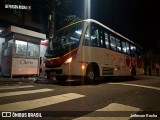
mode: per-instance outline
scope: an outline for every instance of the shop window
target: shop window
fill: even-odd
[[[15,41],[16,51],[16,55],[25,56],[27,55],[27,42],[18,40]]]
[[[27,56],[30,57],[39,57],[39,46],[37,44],[29,43],[28,44],[28,52]]]
[[[12,47],[13,45],[13,40],[9,40],[8,43],[8,47]]]

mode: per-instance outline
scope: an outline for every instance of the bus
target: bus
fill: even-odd
[[[55,77],[57,81],[64,81],[68,79],[68,78],[80,76],[85,79],[83,80],[90,81],[95,81],[98,77],[117,76],[131,76],[133,79],[137,75],[144,73],[144,63],[142,59],[142,47],[120,34],[111,29],[103,24],[95,20],[91,19],[83,20],[71,24],[59,30],[53,38],[49,42],[48,48],[45,55],[45,60],[43,66],[43,70],[48,78]]]

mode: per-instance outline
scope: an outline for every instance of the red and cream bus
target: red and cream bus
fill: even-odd
[[[48,49],[45,55],[46,59],[43,66],[43,69],[48,78],[53,76],[59,81],[64,81],[68,78],[76,76],[81,76],[87,78],[84,80],[94,81],[97,77],[118,76],[129,76],[133,77],[136,75],[144,73],[142,56],[141,51],[143,49],[132,41],[116,32],[108,27],[97,21],[92,19],[88,19],[73,23],[59,30],[53,39],[49,41]]]

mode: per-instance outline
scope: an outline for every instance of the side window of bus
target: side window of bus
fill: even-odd
[[[99,33],[98,29],[97,29],[93,27],[91,29],[91,46],[95,47],[99,47],[100,46]]]
[[[102,31],[99,29],[93,24],[90,25],[92,26],[89,26],[86,32],[85,37],[84,44],[87,46],[99,47],[103,47],[103,31]]]
[[[126,42],[126,46],[127,54],[130,55],[130,49],[129,44],[130,43]]]
[[[122,50],[121,45],[121,41],[118,39],[116,39],[116,47],[118,52],[121,52],[121,48]]]
[[[104,47],[104,31],[100,29],[99,32],[99,40],[100,38],[99,42],[99,44],[100,42],[99,47]]]
[[[126,44],[123,40],[122,43],[122,51],[125,55],[127,53],[127,49]]]
[[[110,35],[110,46],[111,50],[116,50],[116,38],[114,36]]]
[[[130,43],[122,41],[122,51],[125,55],[126,54],[130,55],[130,51],[129,44]]]
[[[130,46],[131,54],[131,55],[135,57],[136,55],[136,46],[135,46],[131,44]]]
[[[142,49],[139,47],[137,47],[137,55],[138,59],[143,59],[142,54]]]
[[[87,46],[90,46],[90,27],[88,27],[86,31],[85,36],[84,43],[83,44]]]
[[[105,39],[105,44],[106,48],[110,49],[109,48],[109,37],[107,32],[104,33]]]

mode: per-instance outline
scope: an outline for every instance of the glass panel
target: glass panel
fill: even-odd
[[[85,34],[84,45],[89,46],[90,46],[90,30],[88,26],[86,33]]]
[[[109,40],[108,33],[105,32],[104,35],[105,33],[105,42],[106,48],[110,49],[109,48]]]
[[[28,57],[39,57],[39,45],[31,43],[28,43]]]
[[[111,36],[110,37],[110,45],[112,50],[116,50],[116,42],[115,39],[116,41],[115,37]]]
[[[121,44],[119,39],[116,39],[116,43],[117,51],[121,52]]]
[[[16,53],[17,55],[26,56],[27,54],[27,42],[22,41],[18,40],[16,40],[15,43],[16,49]]]
[[[13,45],[13,40],[9,40],[8,43],[8,47],[12,47]]]
[[[104,46],[103,37],[104,33],[103,35],[103,31],[102,31],[96,27],[97,25],[93,23],[88,27],[88,28],[85,35],[85,39],[84,44],[87,46],[99,47],[103,47]]]
[[[137,47],[137,52],[136,50],[137,54],[138,59],[142,59],[142,49],[139,47]]]
[[[91,46],[98,47],[100,46],[99,39],[98,29],[94,29],[94,27],[92,27],[91,32]]]
[[[101,48],[103,45],[104,47],[103,40],[103,34],[104,36],[103,31],[100,31],[100,42],[99,40]]]
[[[55,51],[60,51],[62,52],[70,49],[74,49],[74,48],[78,47],[80,40],[80,39],[82,32],[84,23],[83,25],[83,23],[79,23],[79,24],[74,25],[67,28],[65,28],[59,31],[55,36],[49,43],[49,47],[48,52],[51,53],[55,53]]]
[[[135,46],[131,44],[130,46],[131,54],[131,55],[135,56],[136,52],[136,46]]]
[[[126,46],[127,54],[130,54],[130,51],[129,44],[130,43],[126,42]]]
[[[122,41],[122,52],[126,54],[127,52],[127,50],[126,43]]]

